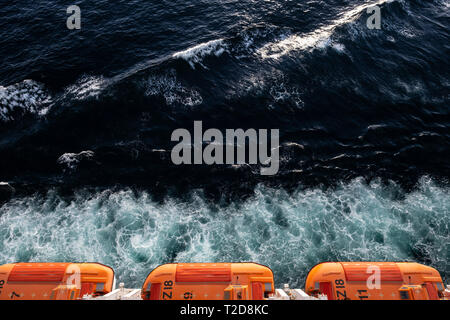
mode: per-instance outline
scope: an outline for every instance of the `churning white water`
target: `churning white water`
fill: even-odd
[[[120,281],[125,281],[128,286],[140,286],[148,273],[159,264],[177,261],[207,262],[230,261],[253,261],[267,265],[273,269],[277,284],[287,283],[302,287],[308,270],[318,262],[334,260],[387,260],[400,261],[407,260],[424,262],[437,268],[447,279],[450,274],[450,193],[448,189],[437,186],[430,178],[422,178],[416,191],[406,194],[394,182],[389,187],[375,181],[369,185],[358,179],[333,189],[316,189],[302,190],[289,194],[284,191],[259,187],[252,198],[243,203],[219,208],[206,202],[200,192],[193,193],[189,201],[168,199],[163,203],[157,203],[146,193],[136,194],[129,190],[117,192],[107,191],[91,194],[81,191],[69,202],[50,191],[45,198],[31,197],[12,200],[0,208],[0,263],[23,261],[82,261],[99,262],[113,266]]]

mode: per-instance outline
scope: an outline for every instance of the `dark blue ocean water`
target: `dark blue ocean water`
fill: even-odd
[[[81,7],[81,30],[68,30],[66,25],[68,1],[47,0],[35,1],[24,0],[0,3],[0,179],[15,186],[17,194],[0,208],[0,262],[58,260],[91,260],[113,265],[127,282],[137,286],[152,266],[171,261],[256,261],[273,267],[279,281],[301,286],[308,269],[321,260],[413,260],[436,266],[444,276],[450,277],[450,207],[449,176],[450,125],[449,0],[433,0],[229,1],[75,1]],[[170,159],[172,131],[177,128],[192,128],[194,120],[202,120],[204,128],[280,128],[280,172],[274,177],[261,177],[257,166],[174,166]],[[380,30],[371,30],[366,27],[367,7],[380,5],[382,17]]]

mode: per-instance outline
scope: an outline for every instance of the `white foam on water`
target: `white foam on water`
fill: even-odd
[[[89,76],[85,75],[78,80],[75,84],[68,86],[65,90],[65,94],[76,100],[84,100],[90,98],[97,98],[106,86],[106,81],[104,77],[100,76]]]
[[[345,52],[346,49],[344,45],[339,43],[333,43],[332,46],[332,48],[338,52],[342,53]]]
[[[267,265],[273,269],[278,284],[287,283],[302,288],[307,271],[318,262],[331,260],[349,261],[417,261],[418,256],[448,277],[450,272],[450,191],[438,186],[430,178],[422,178],[416,191],[406,194],[394,183],[387,186],[375,181],[369,185],[358,179],[333,189],[315,189],[302,190],[289,194],[281,189],[258,187],[254,196],[243,203],[220,207],[208,204],[201,192],[194,192],[189,202],[169,198],[162,203],[156,203],[146,192],[137,194],[129,190],[92,193],[80,191],[74,200],[66,201],[53,192],[44,197],[14,198],[0,208],[0,264],[21,261],[95,261],[110,265],[114,268],[120,281],[125,281],[127,285],[139,287],[152,268],[164,263],[179,262],[253,261]]]
[[[304,103],[302,99],[302,94],[298,88],[292,87],[286,84],[282,81],[277,81],[270,89],[270,94],[273,99],[275,103],[284,103],[289,102],[293,103],[296,107],[300,109],[304,107]],[[272,104],[270,108],[275,108]]]
[[[410,28],[404,27],[406,28],[401,29],[399,32],[401,35],[407,38],[411,39],[417,37],[417,34],[413,32]]]
[[[92,159],[94,156],[94,152],[89,150],[85,151],[83,151],[79,153],[66,153],[62,155],[58,158],[57,163],[66,166],[68,169],[75,170],[80,162],[83,160],[88,159]]]
[[[231,91],[227,99],[235,99],[243,96],[254,95],[270,97],[272,98],[268,102],[268,108],[271,109],[292,107],[296,109],[302,109],[304,105],[302,88],[295,85],[290,84],[289,80],[283,73],[259,73],[255,74],[245,74],[239,81],[239,85],[235,91]]]
[[[195,69],[195,64],[199,64],[203,67],[206,68],[202,63],[204,57],[212,55],[219,56],[223,54],[227,48],[227,46],[224,39],[218,39],[212,40],[207,42],[196,45],[183,51],[177,52],[172,55],[173,58],[179,58],[183,59],[188,62],[192,69]]]
[[[278,59],[288,54],[293,51],[302,51],[311,50],[315,48],[324,48],[331,44],[330,38],[337,27],[353,22],[368,8],[376,5],[380,5],[394,1],[395,0],[379,0],[363,4],[342,13],[338,18],[327,25],[325,25],[311,32],[304,34],[294,34],[284,39],[266,44],[257,51],[262,59]]]
[[[203,102],[203,98],[198,91],[194,89],[190,89],[182,85],[177,79],[176,73],[174,70],[170,70],[170,71],[163,74],[151,75],[148,79],[146,83],[146,94],[150,96],[163,96],[168,106],[169,105],[182,104],[180,105],[191,107],[199,105]]]
[[[46,90],[43,84],[40,83],[33,80],[28,79],[21,82],[5,87],[0,85],[0,119],[6,122],[15,120],[15,115],[22,115],[26,113],[36,114],[34,115],[42,116],[48,113],[52,99],[50,95]]]

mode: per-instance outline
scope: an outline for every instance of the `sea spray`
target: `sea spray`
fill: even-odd
[[[81,190],[72,200],[64,199],[53,190],[44,197],[16,198],[0,207],[0,263],[23,261],[92,261],[104,263],[113,267],[119,280],[138,288],[147,274],[156,266],[170,262],[252,261],[264,264],[273,269],[277,285],[288,283],[293,287],[303,287],[307,271],[321,261],[417,261],[437,268],[448,281],[450,274],[450,191],[437,185],[430,178],[422,178],[414,192],[406,193],[394,183],[386,185],[376,181],[368,185],[360,179],[329,189],[314,188],[288,193],[281,189],[272,189],[261,186],[256,189],[254,196],[244,202],[222,207],[207,202],[200,191],[193,192],[189,200],[170,198],[161,203],[153,201],[146,192],[136,193],[130,190],[100,192],[93,194]]]

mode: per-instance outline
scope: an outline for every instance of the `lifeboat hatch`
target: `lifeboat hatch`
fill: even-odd
[[[236,301],[243,300],[248,300],[248,287],[247,285],[241,286],[243,285],[231,285],[224,289],[224,300],[238,300]]]
[[[328,300],[334,300],[333,294],[332,291],[332,287],[330,282],[320,282],[319,285],[319,289],[320,293],[321,293],[327,296],[328,298]]]
[[[151,284],[150,291],[150,300],[159,300],[160,296],[160,294],[161,284],[159,283],[153,283],[155,284]]]
[[[401,301],[402,300],[411,300],[411,296],[410,289],[400,289],[399,291]]]
[[[401,300],[426,300],[425,288],[419,285],[405,285],[407,286],[402,286],[399,290],[400,301]]]
[[[263,284],[260,282],[252,282],[252,299],[255,300],[263,300],[264,296],[263,288]]]
[[[432,282],[426,282],[425,285],[428,295],[430,300],[439,300],[439,297],[436,289]]]
[[[86,282],[81,284],[81,292],[80,294],[82,298],[84,295],[88,295],[92,293],[94,288],[94,283],[93,283]]]

